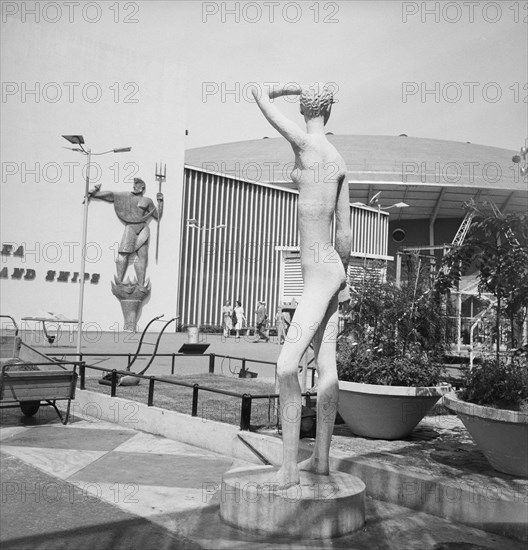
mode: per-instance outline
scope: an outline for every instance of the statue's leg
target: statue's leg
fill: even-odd
[[[118,282],[123,282],[126,272],[128,264],[128,254],[118,253],[116,261],[117,278]]]
[[[338,331],[338,299],[336,294],[328,307],[325,318],[314,339],[315,358],[318,372],[317,395],[317,433],[315,445],[312,456],[298,465],[301,470],[307,470],[326,475],[329,473],[329,449],[337,411],[338,397],[338,383],[336,359],[336,343]]]
[[[136,251],[137,255],[136,261],[134,263],[134,267],[138,284],[143,286],[145,281],[146,275],[146,271],[148,260],[148,240]]]
[[[303,294],[289,330],[287,338],[277,362],[277,371],[279,382],[280,408],[283,438],[283,463],[277,475],[279,486],[284,487],[299,483],[299,470],[297,462],[301,416],[301,393],[298,377],[298,366],[302,356],[324,321],[331,303],[342,283],[344,277],[342,265],[340,270],[327,267],[314,274],[310,273],[306,276]],[[331,394],[327,393],[327,399],[332,400]],[[323,353],[326,360],[327,353]]]

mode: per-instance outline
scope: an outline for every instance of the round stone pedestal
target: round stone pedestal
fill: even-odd
[[[359,478],[340,472],[331,472],[329,476],[319,475],[304,471],[300,471],[300,484],[286,489],[279,489],[276,480],[277,467],[269,466],[258,466],[232,469],[223,475],[221,491],[220,515],[223,521],[232,526],[252,533],[317,539],[336,537],[350,533],[361,527],[365,520],[365,485]]]

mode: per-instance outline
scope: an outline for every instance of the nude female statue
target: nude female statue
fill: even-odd
[[[350,206],[345,162],[332,144],[327,140],[324,129],[330,115],[333,101],[332,90],[321,84],[305,86],[287,84],[276,86],[272,89],[262,87],[253,89],[253,96],[267,120],[290,142],[295,155],[295,166],[291,176],[299,189],[298,209],[301,261],[304,284],[304,290],[293,319],[289,334],[280,354],[277,365],[283,438],[283,463],[277,474],[278,486],[284,488],[300,483],[299,469],[325,475],[329,475],[329,450],[338,401],[338,384],[336,364],[336,343],[338,316],[338,294],[346,288],[346,274],[351,248]],[[317,436],[313,453],[309,459],[297,465],[301,413],[301,393],[298,377],[298,366],[302,356],[313,340],[318,377],[317,398]],[[306,131],[302,130],[280,112],[271,100],[284,95],[300,95],[300,107],[306,123]],[[335,214],[335,246],[332,239],[331,227]]]

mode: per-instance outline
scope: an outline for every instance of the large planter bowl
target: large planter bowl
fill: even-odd
[[[495,470],[515,476],[528,477],[528,414],[507,410],[473,404],[461,400],[456,393],[452,392],[445,397],[445,405],[459,417],[478,447],[483,453]]]
[[[370,438],[391,440],[405,438],[416,426],[442,396],[452,390],[451,386],[415,387],[378,385],[339,381],[339,412],[345,422],[352,432],[357,435]]]

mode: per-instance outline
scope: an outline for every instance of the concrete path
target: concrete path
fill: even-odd
[[[221,473],[242,462],[221,454],[107,422],[80,418],[65,426],[60,425],[52,408],[44,407],[33,420],[23,417],[18,409],[0,410],[1,478],[1,549],[31,550],[52,549],[167,549],[206,548],[217,549],[276,548],[281,549],[332,548],[406,550],[476,550],[480,549],[513,550],[524,548],[521,543],[393,504],[367,498],[367,525],[351,536],[325,541],[270,539],[249,535],[224,525],[219,518]],[[253,338],[225,339],[216,335],[203,335],[210,346],[207,351],[216,354],[216,373],[237,374],[242,361],[224,358],[229,355],[275,362],[280,349],[276,343],[253,343]],[[135,353],[139,335],[103,333],[83,342],[82,353]],[[393,442],[390,449],[366,440],[362,448],[346,434],[336,435],[332,446],[350,455],[350,444],[359,455],[377,454],[386,462],[395,451]],[[176,358],[175,373],[207,372],[209,360],[205,357]],[[76,351],[64,334],[53,346],[37,341],[40,351],[58,356]],[[159,352],[175,353],[188,338],[183,332],[163,335]],[[86,357],[88,362],[122,370],[126,365],[125,360],[104,355],[97,358]],[[258,373],[260,379],[274,379],[274,366],[248,362],[247,367]],[[156,358],[148,374],[169,374],[171,367],[171,358]],[[439,473],[427,467],[424,476],[433,479]],[[408,456],[408,471],[416,469],[417,463]],[[101,377],[100,372],[87,371],[88,376]],[[408,452],[398,447],[397,456]],[[137,371],[146,360],[139,359]],[[155,341],[156,335],[149,335],[148,341]]]
[[[525,548],[520,543],[398,506],[367,499],[367,525],[351,536],[325,541],[274,539],[250,535],[224,525],[219,518],[220,482],[223,472],[242,463],[229,457],[171,440],[100,421],[77,420],[66,426],[60,425],[50,408],[45,408],[36,419],[24,419],[18,409],[2,410],[0,434],[2,456],[1,471],[1,546],[3,550],[80,549],[116,549],[149,550],[209,548],[214,549],[267,549],[342,548],[363,550],[384,549],[390,550],[477,549],[514,550]]]

